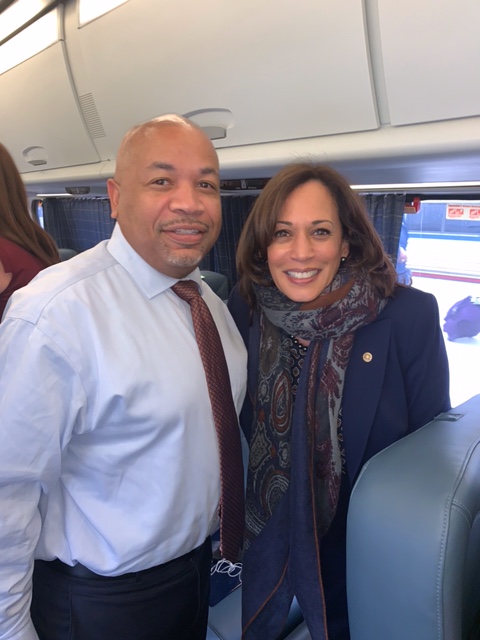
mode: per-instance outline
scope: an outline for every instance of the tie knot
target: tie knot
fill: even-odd
[[[192,280],[181,280],[171,287],[175,294],[190,304],[194,299],[200,296],[199,288],[196,282]]]

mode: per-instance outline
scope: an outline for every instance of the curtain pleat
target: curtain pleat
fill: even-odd
[[[405,204],[405,194],[395,194],[361,194],[366,206],[367,210],[382,241],[385,249],[394,264],[396,263]]]
[[[55,240],[59,248],[69,248],[79,252],[89,249],[103,240],[110,238],[115,222],[110,216],[111,210],[109,198],[45,198],[43,202],[44,228]]]
[[[243,227],[257,197],[258,196],[244,196],[240,197],[230,196],[222,199],[222,228],[216,250],[216,271],[224,273],[227,277],[230,290],[237,281],[236,258],[236,252],[240,235]]]
[[[241,231],[257,197],[251,195],[249,196],[222,196],[221,200],[222,206],[222,228],[218,240],[210,252],[201,263],[200,268],[215,271],[223,274],[227,277],[229,290],[234,286],[237,281],[236,258],[236,251]]]

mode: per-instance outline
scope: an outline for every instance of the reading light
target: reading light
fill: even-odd
[[[227,138],[227,132],[234,124],[234,120],[232,112],[223,108],[205,108],[182,114],[203,129],[206,135],[212,140],[218,140]]]
[[[22,154],[26,161],[33,166],[39,166],[47,164],[48,156],[45,148],[37,146],[32,146],[24,149]]]
[[[218,126],[203,126],[202,128],[206,135],[212,140],[222,139],[226,138],[227,133],[225,128]]]

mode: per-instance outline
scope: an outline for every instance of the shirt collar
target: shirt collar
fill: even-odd
[[[125,238],[118,223],[116,223],[111,237],[107,244],[107,250],[115,259],[129,274],[138,286],[144,293],[146,297],[150,299],[172,287],[179,279],[170,277],[162,273],[151,266],[135,251]],[[184,279],[194,280],[199,286],[201,291],[201,286],[202,280],[198,267]]]

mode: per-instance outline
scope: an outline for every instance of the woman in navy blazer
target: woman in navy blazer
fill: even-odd
[[[239,283],[230,296],[229,307],[249,350],[249,391],[240,421],[250,446],[246,501],[246,532],[243,565],[243,639],[275,640],[281,632],[293,598],[297,598],[313,640],[349,640],[345,566],[346,516],[351,489],[363,464],[373,455],[450,408],[448,365],[436,300],[432,295],[396,284],[396,273],[364,208],[363,202],[336,171],[320,165],[298,164],[288,166],[271,179],[257,201],[242,232],[237,255]]]

